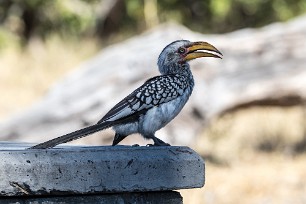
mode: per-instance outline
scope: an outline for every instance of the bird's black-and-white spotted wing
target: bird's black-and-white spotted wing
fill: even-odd
[[[158,106],[162,104],[170,101],[174,99],[183,94],[187,86],[187,79],[182,81],[182,77],[179,77],[175,75],[164,75],[160,76],[154,77],[148,80],[141,86],[134,91],[113,107],[98,123],[106,121],[114,121],[133,115],[133,116],[138,113],[142,114],[154,106]]]

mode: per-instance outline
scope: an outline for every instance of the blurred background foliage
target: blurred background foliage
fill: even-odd
[[[24,45],[33,37],[38,37],[44,40],[54,34],[66,39],[77,39],[85,37],[97,38],[99,42],[112,41],[116,41],[136,34],[164,22],[174,21],[184,25],[196,31],[204,33],[221,33],[233,31],[245,27],[259,27],[277,21],[285,21],[291,18],[306,12],[306,0],[252,0],[187,0],[183,1],[177,0],[162,1],[158,0],[61,0],[0,0],[0,49],[5,47],[8,43],[13,41]]]

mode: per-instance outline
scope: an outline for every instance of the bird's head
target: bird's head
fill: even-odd
[[[220,51],[212,45],[206,42],[191,42],[187,40],[179,40],[171,43],[164,48],[159,56],[158,61],[158,66],[161,73],[162,74],[168,74],[170,73],[180,71],[176,69],[178,69],[191,60],[194,59],[202,57],[210,57],[221,58],[222,55]]]

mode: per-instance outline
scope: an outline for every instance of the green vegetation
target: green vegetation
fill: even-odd
[[[5,41],[11,39],[11,34],[4,35],[4,33],[11,33],[17,36],[21,42],[26,43],[34,36],[44,39],[51,35],[56,34],[68,39],[77,39],[81,37],[94,37],[100,39],[100,41],[121,39],[140,32],[161,23],[169,21],[174,21],[182,24],[196,31],[208,33],[222,33],[231,31],[245,27],[259,27],[275,21],[285,21],[291,18],[306,12],[306,0],[256,0],[252,1],[244,0],[190,0],[186,1],[172,0],[167,1],[149,0],[130,0],[126,1],[120,0],[43,0],[7,0],[5,1],[0,1],[0,21],[1,25],[0,36],[0,49],[5,45]],[[6,32],[1,31],[3,28]]]

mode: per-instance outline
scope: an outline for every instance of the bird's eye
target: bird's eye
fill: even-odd
[[[178,53],[182,54],[185,53],[186,49],[182,47],[178,49]]]

